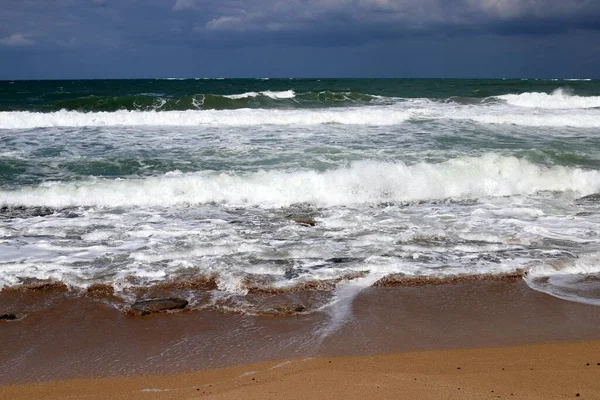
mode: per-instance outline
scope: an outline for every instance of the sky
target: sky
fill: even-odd
[[[0,79],[156,78],[165,77],[384,77],[529,78],[600,78],[600,0],[221,0],[0,0]]]

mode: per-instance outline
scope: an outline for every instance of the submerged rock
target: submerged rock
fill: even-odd
[[[295,304],[293,305],[287,305],[275,307],[275,309],[279,314],[283,314],[292,315],[298,313],[300,313],[306,311],[306,307],[304,305],[300,304]]]
[[[335,264],[343,263],[347,263],[355,261],[361,260],[360,258],[346,257],[334,257],[324,260],[327,262]]]
[[[183,309],[188,305],[188,301],[183,299],[173,298],[161,298],[157,299],[153,299],[137,301],[131,306],[130,313],[134,315],[138,315],[142,316],[154,313],[158,313],[167,311],[172,310],[179,310]]]
[[[57,211],[53,209],[48,207],[35,207],[13,206],[5,206],[0,207],[0,214],[5,217],[10,218],[19,218],[42,217],[52,215]]]
[[[0,321],[5,321],[14,320],[18,317],[16,317],[16,314],[12,313],[6,313],[4,314],[0,314]]]
[[[302,225],[310,226],[314,226],[316,225],[316,221],[312,218],[294,218],[294,222],[295,222]]]
[[[72,207],[61,209],[42,206],[31,207],[21,206],[11,206],[5,205],[0,207],[0,217],[11,219],[20,218],[45,217],[50,216],[68,218],[76,218],[82,215],[74,211]]]

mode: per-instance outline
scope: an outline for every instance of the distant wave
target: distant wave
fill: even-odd
[[[555,90],[550,94],[538,92],[528,92],[520,94],[511,94],[496,96],[499,99],[505,100],[508,104],[521,107],[553,109],[575,109],[596,108],[600,107],[600,96],[577,96],[564,89],[559,88]]]
[[[471,121],[483,124],[501,124],[537,127],[561,127],[596,128],[600,127],[600,113],[596,110],[580,110],[576,112],[564,110],[549,111],[539,110],[524,112],[515,107],[479,105],[462,106],[457,104],[434,102],[424,99],[421,101],[407,101],[386,105],[363,107],[358,106],[299,109],[254,109],[162,111],[136,111],[122,110],[110,112],[84,112],[64,110],[46,113],[25,111],[12,111],[0,112],[0,129],[27,129],[49,127],[141,126],[257,126],[261,125],[306,126],[330,124],[376,126],[388,126],[425,120],[452,120]]]
[[[189,173],[172,172],[162,176],[140,179],[105,180],[101,179],[83,182],[56,182],[10,191],[0,191],[0,206],[39,206],[58,207],[81,206],[113,207],[130,206],[172,206],[215,202],[236,205],[277,207],[306,202],[322,206],[333,206],[385,202],[405,202],[434,199],[469,198],[530,194],[540,191],[575,191],[584,195],[600,191],[600,171],[558,166],[547,168],[522,159],[488,154],[480,157],[461,157],[440,163],[421,163],[410,165],[401,162],[395,163],[369,161],[357,162],[348,167],[321,172],[313,171],[289,171],[275,170],[250,173],[219,173],[212,171]]]
[[[307,108],[349,105],[358,105],[372,102],[384,97],[356,92],[345,92],[329,91],[296,93],[293,89],[281,91],[273,91],[269,90],[256,92],[252,91],[242,93],[220,94],[201,93],[190,95],[174,96],[161,93],[141,93],[128,95],[110,96],[91,95],[68,99],[56,100],[46,104],[38,105],[27,111],[36,111],[47,112],[65,110],[69,111],[92,112],[129,110],[130,111],[171,111],[254,108]]]
[[[248,92],[240,94],[227,95],[223,95],[223,97],[231,99],[254,98],[262,95],[268,97],[272,99],[288,99],[297,97],[293,90],[288,90],[286,91],[272,91],[252,92]]]

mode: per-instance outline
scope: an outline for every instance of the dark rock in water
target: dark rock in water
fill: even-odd
[[[68,212],[63,215],[66,218],[77,218],[81,216],[80,214],[73,212]]]
[[[594,213],[592,212],[580,212],[575,214],[576,217],[581,217],[594,215]]]
[[[289,268],[285,270],[284,274],[284,278],[290,280],[299,277],[301,272],[303,271],[302,269],[294,268]]]
[[[575,203],[580,205],[584,204],[595,203],[600,203],[600,193],[596,193],[590,195],[584,196],[575,200]]]
[[[7,313],[3,314],[0,314],[0,321],[3,321],[14,320],[17,318],[15,314],[13,313]]]
[[[34,207],[14,206],[16,207],[8,206],[4,206],[0,208],[0,214],[5,217],[10,218],[24,218],[39,217],[43,217],[55,214],[56,210],[48,207]]]
[[[316,221],[312,218],[295,218],[294,221],[295,222],[302,225],[310,226],[314,226],[316,225]]]
[[[52,216],[66,218],[77,218],[82,215],[74,211],[73,208],[59,209],[42,206],[31,207],[19,206],[9,206],[5,205],[0,208],[0,217],[9,218],[24,218],[41,217]]]
[[[142,300],[135,302],[131,307],[130,312],[135,315],[140,315],[140,316],[172,310],[179,310],[183,309],[188,305],[188,301],[183,299],[173,298],[161,298],[157,299]]]
[[[297,304],[293,305],[287,305],[283,306],[275,307],[275,309],[278,313],[291,315],[294,314],[302,312],[306,310],[305,306],[301,304]]]
[[[294,311],[297,312],[302,312],[306,310],[306,307],[305,306],[301,304],[297,304],[296,306],[295,304]]]
[[[346,263],[355,261],[360,260],[359,258],[343,257],[335,257],[325,260],[325,261],[336,264],[341,263]]]
[[[54,214],[55,210],[52,209],[47,207],[37,207],[32,210],[31,215],[31,216],[36,217],[43,217]]]

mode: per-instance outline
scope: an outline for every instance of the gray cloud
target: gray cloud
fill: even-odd
[[[557,31],[575,28],[580,25],[588,28],[591,22],[600,20],[600,2],[591,0],[293,0],[289,1],[271,0],[243,1],[227,1],[226,7],[218,6],[212,7],[215,16],[204,24],[204,29],[237,32],[260,31],[298,31],[316,29],[327,31],[342,25],[345,31],[367,27],[374,32],[378,26],[381,31],[403,33],[409,31],[436,31],[442,28],[469,31],[476,27],[480,30],[493,29],[501,31],[502,26],[514,27],[518,24],[529,25],[528,30],[533,32],[538,25],[544,31],[548,30],[547,24],[552,23]],[[205,1],[203,5],[210,8]]]
[[[599,54],[595,51],[600,33],[600,1],[596,0],[218,0],[0,0],[0,57],[3,61],[0,77],[14,73],[47,74],[54,77],[72,70],[81,76],[110,75],[144,76],[171,75],[213,76],[278,75],[379,75],[454,74],[464,70],[466,75],[486,75],[476,68],[487,68],[484,72],[504,76],[535,73],[546,70],[579,72],[600,71]],[[494,63],[484,65],[477,54],[487,53],[489,47],[500,51]],[[550,56],[543,52],[556,54],[554,65],[548,61]],[[440,69],[427,66],[428,58]],[[511,63],[511,68],[502,69],[503,64]]]
[[[414,35],[499,34],[543,34],[581,29],[600,30],[600,1],[594,0],[219,0],[52,0],[0,0],[0,36],[6,39],[15,32],[28,32],[27,40],[36,37],[36,46],[91,46],[104,47],[173,44],[214,47],[276,44],[325,46],[354,45]]]

